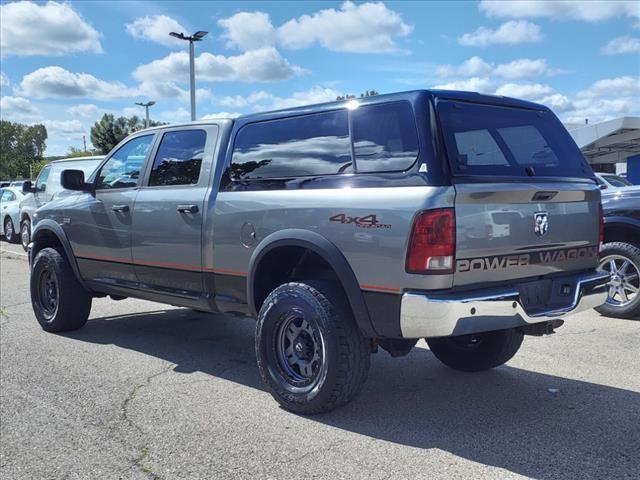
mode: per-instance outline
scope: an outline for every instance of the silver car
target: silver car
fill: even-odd
[[[5,187],[0,190],[0,212],[1,216],[0,229],[0,234],[5,236],[7,241],[13,243],[18,242],[18,228],[20,220],[20,203],[24,196],[20,188],[14,187]]]
[[[90,156],[86,157],[77,157],[53,161],[48,164],[42,169],[33,185],[28,180],[22,183],[23,192],[27,194],[20,204],[19,222],[14,224],[20,228],[20,240],[23,247],[26,251],[31,238],[31,228],[33,217],[35,211],[55,198],[66,193],[61,184],[61,172],[66,169],[76,169],[84,172],[87,177],[94,171],[104,157],[102,156]]]

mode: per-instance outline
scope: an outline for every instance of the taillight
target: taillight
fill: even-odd
[[[407,273],[430,274],[439,274],[450,273],[454,272],[455,250],[455,214],[453,208],[444,208],[425,211],[421,212],[415,217],[408,248],[406,260],[406,269]]]
[[[601,203],[599,205],[599,251],[602,251],[604,243],[604,218],[603,207]]]

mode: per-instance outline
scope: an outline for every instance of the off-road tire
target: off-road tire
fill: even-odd
[[[31,239],[31,224],[30,219],[26,218],[21,222],[20,227],[20,242],[24,250],[27,251],[28,249],[28,245]],[[25,228],[26,230],[26,238],[25,235]]]
[[[43,329],[49,332],[59,332],[79,329],[85,324],[90,314],[92,299],[91,294],[83,288],[76,278],[72,269],[64,255],[55,248],[44,248],[36,255],[33,265],[30,283],[31,299],[33,308],[36,318]],[[43,293],[43,283],[51,277],[54,279],[56,295],[49,295],[56,298],[55,307],[46,306],[48,293]]]
[[[18,239],[18,236],[15,231],[15,227],[11,218],[11,217],[7,216],[4,220],[4,235],[7,242],[12,243],[16,243]],[[7,233],[10,231],[12,233]]]
[[[640,271],[640,246],[624,242],[611,242],[604,245],[599,257],[603,259],[611,255],[615,255],[624,257],[632,263],[637,271]],[[628,305],[620,306],[616,306],[608,301],[596,309],[601,315],[620,318],[640,318],[640,294],[637,294]],[[639,285],[637,279],[632,282],[634,286]]]
[[[311,280],[283,284],[272,291],[262,305],[258,317],[255,342],[257,362],[263,384],[279,404],[288,411],[303,414],[314,414],[333,410],[351,401],[360,391],[366,379],[370,365],[370,342],[363,336],[354,319],[343,292],[329,283]],[[277,355],[278,331],[291,313],[315,322],[322,347],[322,359],[315,382],[311,387],[296,388],[283,371]]]
[[[468,372],[477,372],[487,370],[502,365],[511,359],[519,349],[523,341],[524,335],[520,329],[508,329],[455,337],[427,338],[426,340],[432,352],[436,358],[449,367],[458,370]]]

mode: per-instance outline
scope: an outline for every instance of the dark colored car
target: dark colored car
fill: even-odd
[[[619,189],[617,190],[602,190],[602,202],[604,213],[604,244],[601,254],[601,268],[612,274],[607,302],[596,310],[605,315],[623,318],[640,317],[640,192],[632,189]]]

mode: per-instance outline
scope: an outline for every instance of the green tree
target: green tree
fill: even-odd
[[[43,156],[46,146],[47,132],[45,126],[41,124],[30,126],[3,120],[0,123],[0,178],[30,178],[30,169],[43,160]]]
[[[360,98],[362,98],[379,95],[379,92],[375,90],[366,90],[366,91],[360,94]],[[351,94],[347,94],[345,95],[336,97],[336,100],[340,101],[341,100],[347,100],[357,98],[356,95]]]
[[[104,114],[100,120],[91,128],[90,137],[92,143],[97,150],[104,154],[108,153],[111,149],[130,134],[144,128],[144,121],[137,116],[129,117],[121,117],[115,118],[113,114]],[[150,120],[150,126],[154,126],[163,125],[163,123]]]
[[[68,151],[67,154],[62,158],[72,158],[90,156],[96,155],[96,151],[84,150],[80,149],[72,146],[70,146]]]

